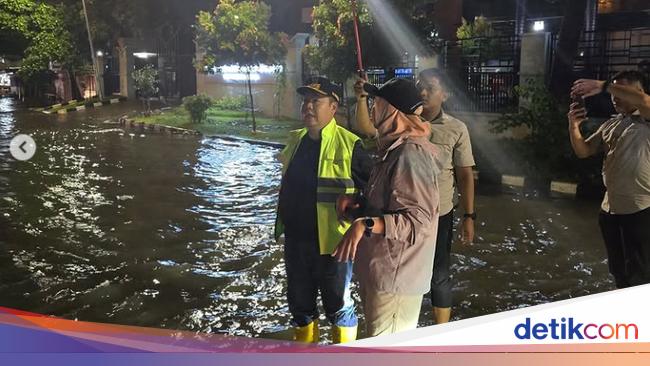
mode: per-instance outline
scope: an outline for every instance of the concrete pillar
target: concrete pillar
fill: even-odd
[[[103,77],[105,69],[105,59],[103,55],[101,56],[97,55],[96,58],[96,62],[97,74],[99,79],[97,80],[96,81],[95,85],[97,89],[97,96],[102,95],[106,98],[111,96],[109,95],[105,95],[104,81],[104,77]],[[98,91],[101,90],[101,93]]]
[[[550,62],[550,54],[551,34],[548,32],[534,32],[532,33],[526,33],[522,35],[521,44],[520,67],[520,76],[519,85],[524,86],[528,84],[532,81],[540,81],[544,82],[549,74]],[[525,106],[528,101],[520,99],[520,106]]]
[[[303,75],[303,50],[310,35],[306,33],[297,33],[291,40],[291,45],[288,51],[286,63],[286,69],[287,85],[286,96],[292,102],[288,104],[292,106],[291,116],[297,119],[301,119],[300,108],[301,99],[296,96],[295,89],[303,83],[302,77]]]
[[[521,35],[526,32],[525,26],[526,22],[527,6],[527,0],[516,0],[516,5],[515,28],[515,35]]]
[[[132,39],[120,38],[118,40],[118,44],[117,48],[119,56],[120,86],[120,94],[125,97],[130,98],[135,98],[135,89],[132,74],[134,70],[134,58],[133,53],[136,45]]]
[[[163,56],[159,54],[157,57],[157,65],[159,84],[159,95],[164,98],[170,96],[171,96],[171,84],[168,78],[168,74],[165,69],[165,66],[168,60]]]

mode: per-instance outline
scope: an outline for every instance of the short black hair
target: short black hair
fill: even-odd
[[[445,71],[438,68],[427,68],[420,71],[418,75],[418,79],[425,79],[434,77],[434,78],[438,79],[444,90],[449,91],[450,85],[450,81]]]
[[[625,80],[629,82],[639,82],[645,90],[646,84],[645,76],[642,72],[635,70],[626,70],[616,73],[611,79],[612,81],[621,80]]]
[[[647,73],[650,72],[650,60],[646,59],[643,60],[642,60],[638,63],[638,67],[639,71],[643,73]]]

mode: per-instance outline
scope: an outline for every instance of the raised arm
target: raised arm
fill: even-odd
[[[354,89],[357,100],[356,108],[355,129],[360,133],[369,138],[376,138],[377,131],[370,120],[370,115],[368,105],[368,94],[364,91],[363,86],[366,81],[360,78],[359,78],[354,85]]]
[[[608,83],[605,81],[590,79],[579,79],[574,84],[572,88],[572,94],[588,97],[595,95],[603,91],[606,91],[612,95],[631,104],[638,109],[642,116],[646,119],[650,119],[650,96],[638,88],[632,85],[624,85],[616,82]]]

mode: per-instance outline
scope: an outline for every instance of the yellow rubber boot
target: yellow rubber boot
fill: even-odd
[[[356,340],[357,334],[357,326],[345,327],[337,326],[333,326],[332,330],[333,344],[345,343],[350,342]]]
[[[294,327],[294,341],[302,342],[307,343],[318,343],[320,338],[320,334],[318,326],[318,322],[319,321],[315,320],[305,326],[301,327]]]

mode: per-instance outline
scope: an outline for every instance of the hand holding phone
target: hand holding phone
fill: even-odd
[[[572,128],[579,128],[580,124],[585,121],[587,117],[586,112],[584,100],[581,96],[572,95],[572,102],[570,106],[569,111],[567,115],[569,124]]]
[[[572,103],[577,103],[578,105],[578,107],[576,108],[584,109],[586,108],[584,98],[581,96],[577,95],[573,94],[575,95],[572,95]]]

